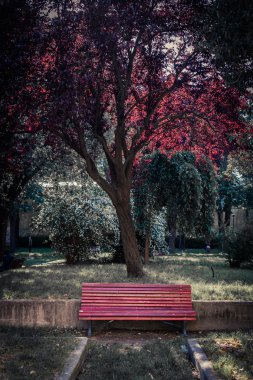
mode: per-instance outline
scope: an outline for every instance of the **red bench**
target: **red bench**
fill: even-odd
[[[184,285],[170,284],[166,285],[160,284],[140,284],[118,283],[82,283],[82,300],[79,315],[79,319],[89,321],[88,330],[88,336],[91,336],[92,320],[150,320],[173,321],[183,321],[183,333],[186,334],[185,325],[185,320],[196,320],[196,313],[192,308],[191,289],[191,285]]]

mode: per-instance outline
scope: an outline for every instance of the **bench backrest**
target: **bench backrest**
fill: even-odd
[[[82,306],[105,306],[109,307],[118,306],[137,306],[141,308],[150,307],[166,307],[170,306],[174,309],[192,309],[191,286],[189,285],[165,284],[142,284],[120,283],[82,283]]]

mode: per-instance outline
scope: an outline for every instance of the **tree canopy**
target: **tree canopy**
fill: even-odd
[[[0,102],[1,135],[5,141],[5,146],[1,154],[4,158],[3,171],[7,171],[8,157],[12,160],[21,143],[18,136],[28,141],[29,150],[24,150],[19,159],[33,157],[33,134],[40,130],[48,135],[45,143],[56,150],[64,143],[81,156],[88,174],[109,196],[116,211],[120,227],[128,275],[139,276],[143,274],[131,211],[130,193],[134,165],[146,151],[152,151],[161,147],[174,152],[186,150],[194,151],[199,157],[203,154],[216,159],[236,147],[238,138],[246,125],[240,119],[240,112],[246,105],[245,99],[236,89],[228,87],[213,63],[211,53],[200,48],[201,17],[210,4],[209,0],[200,0],[192,2],[155,0],[130,1],[106,0],[46,0],[41,2],[23,1],[15,1],[15,12],[11,12],[10,2],[4,2],[3,9],[9,15],[2,25],[1,39],[5,39],[3,51],[4,60],[0,72],[5,74],[2,84],[4,89]],[[107,163],[107,169],[104,173],[98,164],[102,153]],[[11,69],[6,68],[10,60]]]

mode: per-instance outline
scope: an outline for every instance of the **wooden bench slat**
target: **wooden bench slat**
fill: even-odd
[[[125,306],[123,305],[129,306],[148,307],[152,305],[155,306],[167,307],[174,308],[178,305],[180,305],[184,307],[187,307],[192,308],[192,304],[189,302],[179,303],[181,302],[169,302],[165,303],[159,302],[113,302],[115,303],[104,302],[100,301],[102,302],[82,302],[81,307],[91,306],[95,306],[102,307],[103,305],[112,307],[115,306]]]
[[[157,306],[159,307],[151,306],[146,307],[144,306],[115,306],[111,307],[107,306],[87,306],[79,310],[89,310],[91,311],[94,310],[130,310],[128,311],[135,310],[141,310],[145,311],[152,310],[179,310],[177,309],[184,310],[192,310],[188,307],[183,306],[181,308],[178,304],[177,306],[169,307],[165,307]]]
[[[159,306],[164,308],[165,307],[175,308],[175,307],[179,306],[187,308],[192,308],[192,305],[189,303],[156,303],[152,302],[140,303],[106,303],[102,302],[98,303],[87,303],[83,302],[81,305],[82,309],[83,308],[90,306],[96,306],[100,307],[107,306],[111,307],[118,306],[127,306],[132,307],[130,306],[137,307],[135,306],[141,307],[145,307],[154,306],[159,307]]]
[[[130,294],[128,295],[135,294],[139,293],[137,294],[150,295],[156,295],[157,293],[162,295],[165,294],[177,295],[184,294],[189,295],[192,293],[189,291],[174,290],[170,292],[169,290],[163,290],[157,289],[156,293],[154,290],[147,290],[145,291],[141,289],[141,290],[136,289],[136,290],[127,291],[125,290],[121,292],[119,291],[115,291],[107,290],[109,291],[103,290],[97,290],[95,289],[91,291],[92,290],[86,290],[86,289],[82,291],[82,294],[95,294],[93,295],[100,294],[107,294],[108,296],[112,294],[112,295],[115,294],[115,295],[120,294]]]
[[[149,287],[154,288],[173,288],[178,287],[185,288],[189,288],[192,286],[188,284],[144,284],[124,282],[84,282],[83,281],[82,286],[89,286],[95,288],[99,287],[103,288],[107,287],[112,288],[112,287],[119,288],[125,288],[125,287],[129,288],[133,287],[134,288],[145,288]]]
[[[148,321],[152,320],[157,321],[189,321],[196,320],[196,317],[187,317],[189,316],[181,317],[175,317],[177,316],[169,317],[165,317],[167,316],[160,317],[156,316],[154,317],[150,316],[142,317],[141,316],[137,317],[129,317],[131,316],[125,317],[126,316],[120,317],[114,316],[110,318],[106,318],[102,316],[103,317],[83,317],[80,319],[89,321],[94,320],[119,320],[143,320]]]
[[[166,302],[164,301],[170,301],[179,300],[183,302],[184,301],[191,300],[191,297],[181,296],[183,297],[169,297],[169,295],[165,296],[154,296],[148,297],[148,295],[144,296],[135,295],[135,296],[122,295],[114,296],[110,297],[106,296],[103,297],[102,295],[95,296],[93,297],[89,295],[89,296],[84,295],[83,298],[83,299],[94,300],[108,300],[106,301],[113,300],[121,300],[119,299],[126,300],[144,300],[148,298],[149,299],[154,301],[159,300]]]
[[[114,310],[106,309],[97,309],[93,308],[93,309],[82,310],[81,309],[80,314],[91,314],[93,313],[99,315],[106,315],[107,313],[112,314],[116,313],[129,314],[135,315],[135,314],[139,315],[140,314],[144,315],[148,314],[159,315],[173,314],[176,313],[181,314],[179,313],[186,314],[195,315],[195,312],[191,310],[181,309],[150,309],[146,310],[136,309],[118,309]]]

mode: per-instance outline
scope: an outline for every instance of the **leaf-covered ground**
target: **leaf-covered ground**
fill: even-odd
[[[250,332],[217,333],[208,334],[207,338],[202,338],[198,340],[207,355],[209,360],[211,360],[214,368],[219,378],[223,380],[253,380],[253,331]]]

